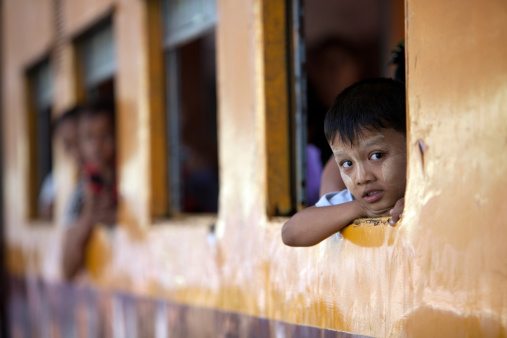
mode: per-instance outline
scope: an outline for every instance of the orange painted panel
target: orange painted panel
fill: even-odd
[[[407,201],[404,219],[393,229],[382,219],[360,221],[313,248],[292,248],[282,245],[279,232],[284,219],[268,220],[266,213],[267,169],[265,74],[264,41],[262,1],[218,1],[218,24],[217,28],[220,182],[220,208],[218,218],[172,219],[152,225],[150,172],[154,174],[150,112],[156,104],[149,104],[150,61],[146,2],[135,0],[115,1],[114,22],[118,53],[117,91],[121,214],[119,226],[111,235],[98,234],[89,255],[90,274],[83,281],[99,289],[108,288],[200,307],[221,309],[289,322],[375,336],[502,336],[507,328],[507,267],[506,226],[507,210],[501,196],[506,183],[507,162],[503,156],[507,145],[506,87],[507,62],[504,38],[507,31],[507,9],[503,0],[471,1],[408,0],[406,4],[406,24],[409,133],[407,142],[409,154]],[[5,174],[7,241],[10,272],[21,274],[36,273],[49,280],[59,278],[61,226],[43,230],[29,227],[23,216],[27,197],[20,192],[27,183],[22,174],[26,159],[24,121],[17,115],[24,103],[18,73],[22,66],[15,60],[30,59],[32,53],[23,49],[4,50],[4,106]],[[16,46],[16,20],[9,20],[5,45]],[[73,0],[71,14],[84,6],[85,0]],[[423,140],[428,147],[423,157],[416,141]],[[208,226],[216,222],[215,233]]]

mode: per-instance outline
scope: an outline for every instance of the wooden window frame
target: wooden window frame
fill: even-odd
[[[51,75],[52,70],[49,52],[46,55],[27,68],[24,76],[25,80],[25,91],[27,96],[26,105],[26,118],[28,145],[28,152],[27,179],[28,185],[27,189],[28,199],[27,217],[31,222],[38,223],[52,223],[52,220],[42,220],[39,216],[38,204],[40,191],[37,180],[38,162],[37,125],[37,116],[39,107],[37,101],[37,92],[34,75],[46,64]],[[53,89],[54,85],[54,79],[50,74],[51,97],[50,102],[54,101],[54,93]],[[50,117],[51,121],[52,112],[53,108],[51,106]],[[54,168],[54,161],[52,160],[51,168]],[[49,137],[52,137],[50,129]],[[50,142],[52,149],[52,139]]]
[[[192,30],[188,33],[180,32],[171,37],[166,35],[166,26],[164,22],[165,9],[163,0],[146,0],[148,30],[149,86],[150,98],[149,102],[150,120],[150,187],[151,191],[150,204],[150,216],[157,224],[169,220],[177,219],[179,222],[183,219],[195,221],[208,225],[215,222],[216,214],[202,213],[184,213],[178,205],[180,200],[179,184],[174,178],[179,169],[178,163],[172,163],[171,158],[178,157],[179,147],[179,131],[169,126],[178,124],[179,117],[177,112],[178,87],[176,82],[177,78],[178,59],[177,50],[180,46],[198,37],[204,32],[216,27],[216,20],[208,18],[196,30]]]
[[[150,189],[151,193],[150,204],[150,215],[152,219],[159,219],[166,218],[169,214],[168,168],[168,160],[167,134],[166,101],[165,97],[166,91],[166,70],[163,44],[162,7],[162,0],[146,0],[147,18],[148,68],[148,89],[149,97],[148,101],[150,116],[150,157],[149,161],[150,167]]]
[[[266,181],[266,211],[268,217],[281,216],[289,216],[307,206],[306,195],[306,155],[307,135],[306,126],[307,116],[305,63],[306,63],[303,20],[304,11],[303,0],[262,0],[262,27],[263,63],[264,69],[263,80],[265,99]],[[399,31],[399,27],[389,27]],[[387,50],[383,55],[388,55]]]
[[[263,52],[263,61],[264,67],[263,80],[265,95],[265,123],[267,188],[266,209],[268,217],[279,216],[288,216],[305,207],[305,181],[306,169],[304,165],[306,158],[306,97],[300,93],[306,93],[306,87],[303,63],[305,62],[304,43],[302,39],[301,12],[302,5],[301,0],[264,0],[262,4]]]

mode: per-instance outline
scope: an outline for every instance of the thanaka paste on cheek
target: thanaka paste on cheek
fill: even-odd
[[[352,182],[352,180],[349,175],[346,174],[340,171],[342,179],[344,183],[347,188],[347,189],[351,190],[353,185]]]
[[[399,179],[398,176],[400,170],[405,170],[406,164],[406,154],[400,154],[387,159],[382,165],[382,174],[384,182],[389,183],[394,179]]]

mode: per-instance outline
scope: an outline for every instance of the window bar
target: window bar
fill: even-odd
[[[304,15],[304,9],[302,0],[292,0],[292,43],[293,65],[292,65],[294,97],[293,101],[294,107],[294,136],[295,148],[294,150],[295,180],[296,209],[299,210],[306,205],[306,158],[307,126],[306,79],[306,75],[303,69],[306,61],[303,23]]]
[[[166,57],[167,71],[166,77],[168,80],[167,92],[168,104],[167,124],[168,136],[168,147],[169,151],[168,162],[169,174],[170,210],[171,214],[176,214],[181,212],[181,194],[182,188],[181,177],[181,164],[180,119],[179,117],[181,104],[180,102],[179,67],[179,57],[177,48],[167,51]]]

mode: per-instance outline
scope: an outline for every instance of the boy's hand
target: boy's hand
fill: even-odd
[[[392,217],[389,221],[389,223],[393,226],[395,225],[397,221],[403,217],[404,203],[404,198],[400,198],[396,203],[393,209],[391,209],[390,214]]]
[[[109,225],[116,224],[116,218],[117,210],[114,198],[113,198],[111,193],[108,191],[101,191],[96,197],[94,215],[94,221],[98,223],[103,223]]]
[[[97,223],[112,224],[116,223],[116,212],[117,210],[115,200],[111,191],[104,189],[99,192],[95,192],[88,186],[85,192],[85,199],[83,211],[87,216],[92,223]]]
[[[388,215],[389,215],[390,209],[374,210],[367,207],[356,200],[350,203],[356,203],[358,207],[359,212],[356,218],[375,218],[384,217]]]

